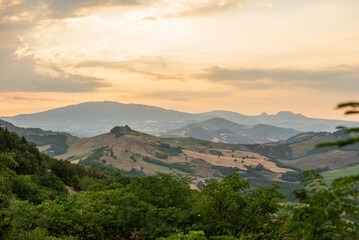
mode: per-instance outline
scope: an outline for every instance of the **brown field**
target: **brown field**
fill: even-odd
[[[182,151],[188,156],[193,158],[202,159],[213,165],[220,166],[232,167],[236,167],[243,170],[247,170],[246,169],[245,165],[253,166],[254,167],[258,165],[258,164],[262,164],[265,168],[276,173],[283,173],[289,171],[293,171],[293,170],[285,168],[280,168],[276,166],[274,162],[267,161],[264,156],[254,153],[244,152],[246,153],[242,153],[239,155],[246,155],[250,154],[250,156],[254,156],[256,158],[254,159],[242,159],[234,157],[223,156],[219,157],[215,155],[200,153],[187,150]],[[237,161],[233,160],[237,159]],[[244,161],[243,163],[240,161]]]

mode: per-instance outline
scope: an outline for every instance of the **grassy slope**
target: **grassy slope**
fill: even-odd
[[[348,176],[355,175],[359,174],[359,165],[355,165],[355,166],[346,167],[334,170],[321,173],[321,174],[324,178],[326,180],[329,182],[337,178],[345,177]]]

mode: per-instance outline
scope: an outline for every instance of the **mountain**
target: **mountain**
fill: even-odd
[[[87,102],[82,104],[72,105],[32,114],[24,114],[11,117],[0,117],[2,119],[22,127],[34,127],[46,129],[54,131],[64,131],[76,136],[94,136],[109,131],[113,126],[128,125],[139,131],[148,133],[155,134],[180,128],[190,124],[214,118],[223,118],[236,123],[244,125],[252,125],[263,124],[286,128],[291,128],[298,131],[334,131],[336,126],[340,125],[349,126],[359,126],[358,122],[309,118],[302,115],[289,112],[280,112],[274,115],[263,114],[256,116],[250,116],[228,111],[215,111],[197,114],[192,114],[150,106],[135,104],[126,104],[114,102]]]
[[[222,118],[214,118],[197,123],[193,123],[181,128],[162,133],[158,136],[165,137],[191,137],[199,139],[217,142],[230,143],[249,144],[269,142],[286,139],[300,133],[296,130],[277,127],[263,124],[253,125],[243,125],[232,122]]]
[[[19,126],[28,127],[40,127],[44,129],[50,129],[54,131],[64,131],[79,136],[92,136],[107,132],[114,126],[121,125],[128,125],[140,131],[152,133],[159,132],[173,128],[177,128],[182,121],[186,121],[183,125],[188,123],[192,116],[191,114],[183,113],[177,111],[167,110],[162,108],[135,104],[125,104],[114,102],[88,102],[54,109],[48,111],[31,114],[24,114],[11,117],[1,117],[5,120]]]
[[[27,141],[35,143],[42,152],[52,155],[57,155],[62,154],[66,152],[70,144],[78,138],[70,135],[70,134],[62,132],[45,131],[39,128],[24,128],[18,127],[6,121],[0,119],[0,126],[8,129],[8,131],[17,133],[19,135],[25,137]]]
[[[271,125],[279,127],[296,129],[294,130],[305,132],[315,131],[313,132],[327,131],[331,132],[335,131],[337,126],[358,126],[359,122],[336,120],[322,119],[314,118],[310,118],[305,116],[301,114],[297,114],[287,111],[283,111],[276,113],[278,114],[270,115],[265,113],[255,116],[248,116],[241,114],[233,112],[227,111],[213,111],[196,115],[206,119],[220,117],[228,120],[234,122],[246,125],[264,124]]]

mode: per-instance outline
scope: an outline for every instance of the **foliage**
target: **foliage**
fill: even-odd
[[[219,166],[213,165],[210,167],[215,170],[220,172],[223,176],[227,176],[228,175],[232,172],[234,171],[238,171],[238,168],[234,167]]]
[[[92,155],[91,153],[85,160],[82,160],[78,163],[80,164],[92,166],[92,165],[101,164],[99,161],[100,159],[103,155],[106,150],[110,150],[108,146],[103,146],[105,147],[101,147],[92,151]]]
[[[359,206],[357,200],[359,193],[357,188],[359,181],[359,175],[355,176],[336,179],[328,186],[320,175],[314,171],[303,172],[304,187],[295,192],[296,196],[299,200],[299,202],[289,207],[291,216],[288,221],[283,227],[288,233],[292,234],[294,239],[357,239],[359,236],[359,216],[358,218]]]
[[[19,165],[14,159],[14,153],[0,153],[0,173],[3,172],[12,174],[16,174],[15,173],[12,169],[18,167]]]
[[[290,173],[289,171],[284,173],[283,173],[281,177],[281,179],[286,180],[284,181],[295,182],[299,182],[301,180],[300,177],[300,173],[292,171]]]
[[[333,142],[322,143],[317,145],[319,147],[323,147],[334,146],[343,147],[348,145],[352,145],[359,142],[359,137],[357,133],[359,133],[359,127],[351,128],[344,127],[339,125],[338,129],[344,130],[347,134],[352,134],[354,135],[350,137],[343,140],[341,140]],[[355,114],[359,113],[358,109],[359,107],[359,102],[350,102],[346,103],[338,104],[337,108],[351,108],[344,113],[346,114]]]
[[[111,129],[110,133],[115,134],[115,138],[118,138],[125,135],[138,135],[142,134],[138,132],[133,130],[128,126],[127,125],[123,127],[120,127],[118,126],[112,129]]]
[[[181,153],[182,153],[182,148],[178,146],[176,147],[172,147],[168,144],[164,143],[160,143],[156,148],[165,153],[171,155],[177,155]]]
[[[168,157],[168,155],[164,153],[158,152],[156,152],[155,155],[157,158],[163,159],[167,159]]]
[[[50,199],[54,199],[57,197],[65,197],[67,194],[67,190],[64,183],[62,182],[60,178],[53,174],[49,173],[41,176],[31,175],[23,175],[17,176],[13,179],[12,184],[12,192],[16,194],[20,199],[27,200],[31,202],[39,204],[45,200]]]
[[[170,168],[171,170],[172,168],[188,173],[193,173],[193,171],[188,165],[184,165],[180,163],[167,163],[160,160],[153,159],[146,156],[145,155],[142,159],[143,161],[154,164]]]
[[[336,179],[328,186],[321,175],[313,171],[306,171],[302,173],[302,179],[304,187],[294,192],[299,201],[295,205],[289,206],[290,212],[290,216],[287,222],[282,227],[283,230],[291,234],[293,239],[359,239],[359,206],[358,202],[359,192],[359,175],[349,176]],[[346,139],[333,142],[319,144],[318,147],[336,146],[340,147],[345,146],[359,142],[359,137],[350,137]],[[350,107],[353,108],[345,113],[348,114],[359,113],[356,109],[359,105],[359,103],[347,103],[338,105],[338,108]],[[359,132],[359,128],[348,128],[340,127],[340,129],[345,129],[347,133],[355,133]]]
[[[33,142],[35,142],[37,145],[42,146],[50,144],[51,146],[51,150],[54,152],[49,152],[49,154],[54,155],[60,155],[66,153],[69,147],[67,143],[68,137],[68,135],[59,133],[55,134],[41,135],[31,135],[27,136],[28,141]]]
[[[132,168],[130,169],[132,170],[128,171],[123,170],[123,173],[130,176],[145,176],[145,175],[142,171],[135,169],[137,168]]]
[[[208,184],[199,195],[199,199],[196,206],[200,220],[197,227],[204,230],[207,236],[220,236],[225,235],[239,237],[243,234],[259,233],[260,232],[268,238],[275,238],[277,229],[279,229],[280,221],[277,222],[273,221],[274,217],[274,213],[278,210],[279,206],[277,202],[285,196],[277,191],[278,185],[274,185],[271,187],[262,187],[249,191],[249,181],[240,179],[239,175],[234,172],[227,176],[220,182],[215,181]]]
[[[206,240],[207,238],[205,236],[203,231],[190,231],[189,233],[184,235],[185,234],[180,234],[172,235],[166,238],[158,238],[158,240]]]

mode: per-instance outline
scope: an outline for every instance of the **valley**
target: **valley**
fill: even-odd
[[[355,145],[343,148],[319,148],[315,146],[319,143],[343,139],[347,136],[342,130],[334,133],[324,132],[316,132],[299,133],[286,139],[274,142],[255,144],[233,144],[222,142],[215,142],[188,137],[184,138],[179,136],[173,138],[156,136],[134,130],[127,126],[113,128],[110,132],[91,137],[75,137],[67,133],[47,131],[30,128],[21,128],[2,120],[2,125],[36,143],[41,152],[50,154],[59,159],[63,159],[80,165],[110,165],[122,170],[126,173],[132,175],[153,175],[157,173],[173,173],[183,176],[190,176],[194,182],[202,178],[222,178],[234,169],[238,169],[244,178],[251,178],[254,185],[264,183],[270,184],[276,180],[283,183],[294,184],[281,178],[285,172],[297,172],[302,170],[319,169],[326,171],[334,171],[345,168],[359,162],[359,147]],[[246,126],[242,126],[224,119],[211,119],[198,124],[210,129],[229,129],[233,131],[254,131]]]

